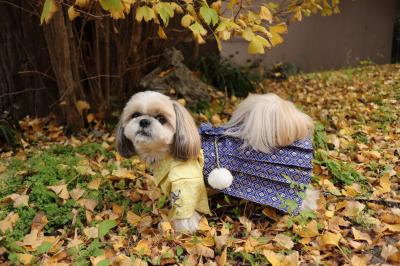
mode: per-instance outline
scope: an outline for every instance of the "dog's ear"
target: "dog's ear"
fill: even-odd
[[[133,144],[124,134],[124,126],[123,128],[121,124],[118,124],[116,132],[116,148],[119,154],[124,157],[127,158],[128,158],[132,157],[135,153],[134,145]]]
[[[173,101],[173,104],[176,115],[176,132],[174,138],[174,142],[172,148],[172,153],[175,159],[186,160],[191,158],[196,159],[199,155],[201,147],[201,142],[199,133],[194,121],[192,117],[188,111],[179,103],[177,101]]]

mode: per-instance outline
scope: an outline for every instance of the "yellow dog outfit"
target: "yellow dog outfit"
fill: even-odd
[[[186,161],[177,160],[171,157],[165,159],[154,167],[153,171],[156,185],[160,187],[162,192],[170,197],[172,207],[169,213],[169,219],[186,219],[192,217],[195,211],[204,214],[210,214],[210,210],[208,204],[207,194],[203,176],[204,158],[202,151],[201,152],[198,159],[190,159]]]

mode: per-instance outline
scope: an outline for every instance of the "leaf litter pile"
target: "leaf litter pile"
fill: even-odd
[[[333,72],[300,75],[283,82],[266,80],[261,85],[265,91],[274,92],[293,101],[315,119],[313,186],[321,191],[318,212],[304,212],[295,217],[282,214],[272,209],[221,195],[209,197],[213,215],[202,220],[199,232],[192,236],[175,233],[167,219],[169,201],[154,185],[152,175],[137,157],[126,161],[115,152],[113,132],[90,115],[90,129],[76,137],[65,137],[62,127],[56,126],[52,119],[25,119],[19,123],[23,131],[22,145],[17,151],[1,153],[0,170],[0,262],[4,265],[248,265],[266,265],[281,266],[306,265],[400,265],[400,196],[399,192],[400,158],[400,65],[376,66],[372,65]],[[194,115],[198,121],[210,121],[215,124],[224,123],[239,100],[233,97],[227,101],[222,97],[214,97],[212,102]]]

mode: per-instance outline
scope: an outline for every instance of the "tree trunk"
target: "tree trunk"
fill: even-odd
[[[55,14],[50,24],[43,26],[52,68],[57,81],[58,88],[60,96],[60,107],[62,108],[67,124],[73,132],[78,132],[83,126],[83,120],[82,113],[78,109],[76,103],[79,100],[84,100],[85,98],[80,82],[79,62],[80,62],[75,42],[76,41],[73,35],[71,23],[67,21],[63,10],[61,10]]]

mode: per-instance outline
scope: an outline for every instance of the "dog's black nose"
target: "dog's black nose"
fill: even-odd
[[[147,119],[142,119],[141,121],[140,119],[139,125],[144,128],[150,125],[150,121]]]

